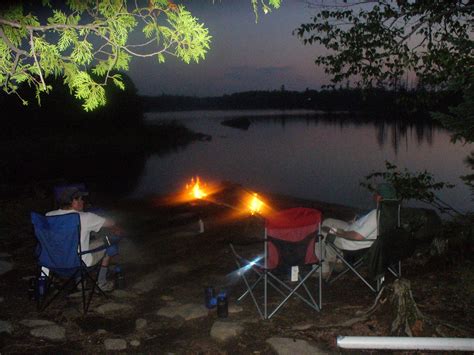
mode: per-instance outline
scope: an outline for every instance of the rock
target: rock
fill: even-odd
[[[70,293],[67,296],[67,297],[72,298],[81,298],[82,296],[82,291],[78,291]]]
[[[27,327],[33,328],[35,327],[50,326],[55,325],[57,324],[53,322],[48,320],[38,319],[24,319],[26,320],[21,320],[19,323]]]
[[[120,339],[114,338],[116,339],[110,338],[104,340],[105,349],[109,351],[116,350],[123,350],[127,348],[127,343],[124,339]]]
[[[239,305],[233,304],[232,304],[228,306],[228,310],[229,314],[233,314],[242,312],[243,311],[243,307]]]
[[[210,332],[211,337],[216,340],[224,342],[232,338],[238,336],[242,332],[244,328],[238,323],[234,322],[220,321],[216,321],[213,325]]]
[[[6,321],[0,320],[0,334],[3,333],[5,333],[12,334],[13,330],[13,327],[10,322]]]
[[[4,302],[4,297],[0,297],[0,303]]]
[[[104,335],[108,333],[108,331],[104,329],[98,329],[96,332],[97,335]]]
[[[404,227],[413,232],[414,237],[416,241],[425,242],[429,242],[438,235],[441,227],[442,223],[441,219],[435,211],[431,209],[419,208],[403,208],[401,211],[401,222]]]
[[[140,319],[136,319],[135,324],[135,328],[136,330],[140,330],[144,329],[147,325],[147,320],[142,318],[138,318]]]
[[[35,337],[51,340],[56,341],[60,341],[65,339],[66,338],[65,333],[66,333],[65,328],[62,327],[57,325],[47,325],[49,326],[45,326],[34,328],[30,331],[30,334]]]
[[[62,312],[62,316],[67,319],[69,320],[73,320],[83,316],[82,305],[80,306],[82,307],[69,307],[63,310]]]
[[[0,275],[4,274],[12,270],[13,268],[13,263],[2,260],[0,260]]]
[[[118,289],[115,289],[111,294],[112,296],[123,299],[132,298],[137,298],[138,296],[138,295],[132,292]]]
[[[160,272],[155,272],[151,274],[146,275],[142,280],[138,282],[134,285],[131,287],[138,293],[143,293],[151,291],[160,280],[161,280],[163,274],[160,270]]]
[[[157,315],[172,318],[179,316],[187,320],[208,316],[208,310],[203,305],[197,304],[187,304],[183,305],[171,306],[164,307],[157,311]]]
[[[4,252],[0,252],[0,258],[10,258],[11,256],[11,254]]]
[[[249,127],[251,123],[251,122],[248,118],[244,117],[238,117],[240,118],[236,118],[222,121],[221,124],[227,126],[234,128],[242,129],[243,130],[247,130]]]
[[[330,354],[327,352],[323,351],[316,346],[311,344],[307,341],[298,339],[290,338],[284,338],[272,337],[266,341],[273,349],[278,355],[292,355],[296,354],[301,355]]]
[[[98,313],[103,314],[114,312],[125,311],[131,310],[133,308],[131,305],[127,304],[116,303],[110,302],[112,303],[107,303],[100,306],[95,309]]]
[[[170,302],[175,300],[174,299],[172,296],[163,295],[159,298],[162,300],[166,302]]]
[[[139,340],[134,340],[136,339],[132,340],[131,339],[130,344],[131,346],[136,347],[140,346],[141,344]]]
[[[300,331],[305,330],[307,330],[313,327],[313,324],[308,323],[305,323],[301,324],[293,325],[291,329]]]
[[[175,264],[170,266],[168,271],[173,274],[178,273],[188,273],[190,268],[185,265],[181,264]]]

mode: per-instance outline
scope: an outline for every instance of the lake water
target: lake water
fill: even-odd
[[[411,125],[406,124],[330,118],[317,118],[307,112],[257,111],[192,111],[194,112],[147,113],[147,121],[153,123],[162,120],[177,120],[193,130],[211,135],[213,140],[195,142],[178,151],[159,156],[149,156],[143,173],[132,196],[138,197],[150,194],[166,194],[181,190],[192,176],[198,175],[205,181],[232,181],[263,195],[267,192],[370,209],[373,203],[370,193],[358,184],[371,172],[384,170],[386,160],[410,171],[430,171],[436,180],[450,182],[457,186],[453,189],[441,191],[438,196],[462,211],[472,210],[472,197],[469,189],[458,177],[472,172],[463,161],[474,147],[470,145],[454,144],[450,142],[449,133],[442,129],[429,124]],[[220,125],[222,120],[246,115],[252,122],[247,131]],[[419,206],[419,203],[409,202],[408,205]]]

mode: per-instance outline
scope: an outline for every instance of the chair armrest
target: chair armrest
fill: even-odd
[[[103,250],[105,250],[108,246],[104,244],[105,245],[102,245],[96,248],[84,251],[82,251],[78,254],[81,255],[81,256],[85,254],[93,253]]]
[[[325,239],[326,239],[327,242],[334,243],[334,242],[336,239],[337,238],[341,238],[333,234],[328,233]],[[360,240],[352,239],[346,239],[355,242],[364,242],[371,241],[373,242],[378,239],[364,239]]]

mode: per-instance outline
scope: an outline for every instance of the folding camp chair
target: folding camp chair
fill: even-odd
[[[385,272],[389,271],[393,276],[397,278],[401,277],[401,253],[396,250],[406,247],[400,243],[406,243],[407,239],[404,230],[400,228],[400,211],[401,205],[399,200],[388,200],[386,199],[379,202],[377,208],[377,238],[372,240],[371,246],[355,250],[341,250],[333,243],[336,239],[335,235],[328,234],[324,241],[326,248],[330,248],[335,253],[337,258],[342,261],[345,269],[333,277],[328,280],[329,284],[334,283],[347,273],[352,272],[370,289],[374,292],[379,292],[384,281],[385,277]],[[368,264],[368,272],[365,276],[361,273],[360,268],[363,264]],[[366,246],[367,239],[363,241]],[[356,243],[359,241],[352,241]]]
[[[106,297],[104,292],[97,286],[97,278],[91,275],[97,271],[101,264],[101,260],[95,265],[91,267],[86,266],[81,257],[82,255],[99,251],[105,249],[105,246],[86,251],[81,251],[80,238],[80,217],[78,213],[73,213],[55,216],[44,216],[37,213],[31,212],[31,220],[34,228],[34,232],[38,242],[37,253],[39,270],[38,283],[41,288],[40,293],[45,293],[37,298],[38,311],[42,311],[48,307],[60,294],[64,294],[73,287],[75,289],[79,284],[82,294],[83,309],[84,315],[87,311],[95,291],[97,291]],[[85,283],[87,279],[91,282],[92,287],[86,301],[86,292]],[[51,286],[55,280],[65,280],[55,291]]]
[[[280,211],[271,217],[265,220],[265,232],[264,239],[259,241],[263,246],[263,255],[250,260],[241,256],[236,250],[237,243],[231,243],[230,246],[238,268],[237,273],[245,283],[247,290],[238,298],[238,302],[242,301],[246,296],[250,295],[262,319],[269,319],[285,305],[293,295],[316,311],[320,311],[322,298],[321,279],[321,263],[315,255],[315,245],[320,239],[319,233],[321,218],[321,212],[315,209],[303,208],[293,208]],[[270,311],[268,305],[271,290],[277,291],[281,301]],[[317,290],[317,302],[313,296],[312,289]],[[320,275],[318,280],[309,277],[317,273]],[[261,289],[259,285],[263,285],[263,297]]]

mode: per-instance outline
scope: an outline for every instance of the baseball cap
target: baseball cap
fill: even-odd
[[[67,187],[63,189],[59,195],[58,202],[61,206],[70,204],[74,199],[88,195],[88,192],[80,189],[77,187]]]
[[[389,183],[379,183],[376,187],[375,191],[384,199],[397,199],[397,194],[395,188]]]

